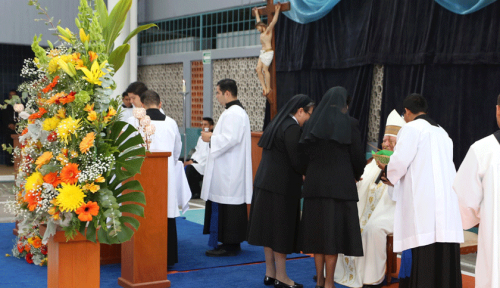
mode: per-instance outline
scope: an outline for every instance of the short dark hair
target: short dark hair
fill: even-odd
[[[237,86],[235,80],[231,79],[222,79],[217,83],[217,87],[218,85],[220,90],[223,94],[227,91],[229,91],[233,97],[237,97]]]
[[[147,90],[141,94],[140,97],[142,103],[146,106],[159,106],[160,104],[160,98],[157,92],[156,92],[152,90]]]
[[[500,107],[500,94],[497,99],[497,105],[499,105]]]
[[[130,84],[127,88],[125,92],[128,94],[128,93],[132,93],[140,96],[143,93],[148,90],[147,86],[142,82],[138,82],[138,81]]]
[[[423,113],[427,113],[428,107],[427,101],[426,100],[422,95],[417,93],[413,93],[404,99],[403,103],[403,107],[409,110],[411,113],[416,114],[423,112]]]
[[[16,96],[17,94],[17,90],[13,89],[12,89],[8,92],[10,93],[11,92],[15,92]]]
[[[122,98],[126,97],[127,95],[128,97],[128,91],[127,93],[126,91],[122,93]]]
[[[210,124],[209,125],[213,126],[214,124],[214,120],[212,118],[208,117],[203,117],[202,121],[203,120],[206,121]]]

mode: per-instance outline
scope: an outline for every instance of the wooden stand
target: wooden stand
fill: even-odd
[[[100,265],[116,264],[121,262],[121,244],[100,244]]]
[[[122,244],[121,259],[121,277],[118,278],[118,284],[123,287],[144,287],[151,288],[170,287],[170,282],[167,278],[167,244],[168,216],[167,212],[168,204],[168,158],[172,154],[169,152],[159,152],[155,153],[147,153],[146,158],[141,169],[141,174],[136,175],[134,179],[139,180],[144,189],[146,199],[145,218],[136,217],[141,223],[139,229],[135,233],[131,240]],[[126,215],[131,216],[135,217],[135,215]]]
[[[67,242],[63,231],[59,231],[54,236],[49,239],[48,246],[47,288],[63,288],[72,287],[77,288],[100,287],[100,244],[89,241],[82,235],[78,233],[73,240]]]

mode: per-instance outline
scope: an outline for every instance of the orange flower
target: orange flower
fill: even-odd
[[[31,252],[30,251],[31,248],[29,244],[25,244],[24,248],[26,252]],[[27,253],[29,254],[27,256],[31,254]]]
[[[38,119],[42,117],[46,112],[47,114],[47,110],[42,107],[40,107],[39,110],[39,112],[34,113],[29,116],[28,119],[32,120],[34,119]]]
[[[28,133],[28,128],[24,128],[21,135],[24,135]]]
[[[53,88],[57,85],[59,77],[60,76],[55,76],[52,82],[45,87],[42,91],[45,93],[47,93],[53,90]]]
[[[91,111],[88,116],[87,119],[90,121],[95,121],[97,118],[97,113],[95,111]]]
[[[87,104],[83,110],[87,112],[95,111],[94,110],[94,103],[91,104],[93,105]]]
[[[79,214],[78,219],[83,222],[90,221],[92,221],[92,216],[97,216],[99,211],[99,207],[97,203],[98,202],[95,202],[89,201],[76,210],[76,214]]]
[[[89,58],[90,62],[93,62],[96,58],[97,60],[98,56],[97,53],[93,52],[94,51],[89,51],[88,54],[89,54]]]
[[[76,184],[78,180],[78,177],[81,171],[78,170],[78,164],[73,163],[69,163],[64,167],[62,169],[60,175],[62,182],[66,183],[67,184]]]
[[[24,245],[22,243],[18,243],[17,246],[18,252],[21,253],[24,251]]]
[[[88,152],[90,148],[94,146],[95,135],[94,132],[90,132],[83,138],[79,146],[81,153],[86,153]]]
[[[43,178],[44,182],[50,184],[55,188],[61,183],[60,179],[57,175],[57,172],[47,173]]]
[[[41,193],[36,191],[32,191],[27,193],[26,194],[24,197],[24,201],[28,203],[28,207],[29,211],[34,211],[39,204],[40,195]]]
[[[35,163],[37,165],[36,169],[40,169],[41,167],[42,166],[50,162],[50,161],[53,157],[53,156],[52,152],[47,152],[49,151],[45,152],[40,156],[38,158]]]
[[[71,93],[66,96],[61,98],[60,97],[59,101],[61,104],[65,104],[73,102],[75,99],[74,94],[75,96],[76,92],[69,92]]]
[[[32,241],[32,243],[33,247],[37,249],[41,247],[42,245],[42,240],[38,237],[34,237]]]

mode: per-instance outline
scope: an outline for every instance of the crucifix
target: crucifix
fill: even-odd
[[[271,120],[277,113],[277,96],[276,73],[276,68],[275,61],[272,61],[274,55],[273,54],[275,50],[275,40],[274,25],[276,21],[272,22],[274,17],[279,17],[274,13],[277,11],[290,11],[290,2],[275,4],[281,7],[277,10],[272,0],[267,0],[267,5],[264,7],[254,8],[251,15],[256,16],[257,22],[256,27],[261,33],[261,42],[263,46],[263,49],[259,58],[259,62],[257,69],[259,77],[263,86],[263,93],[267,98],[271,107]],[[265,49],[266,39],[266,30],[267,25],[263,24],[261,24],[259,15],[267,15],[271,35],[272,33],[271,44],[271,49]],[[264,85],[264,80],[270,81]],[[268,72],[270,77],[265,77]],[[258,28],[260,24],[263,28]],[[269,57],[272,62],[269,63]],[[269,89],[266,88],[267,85]],[[259,74],[263,72],[263,74]]]

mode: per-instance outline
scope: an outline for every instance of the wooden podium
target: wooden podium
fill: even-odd
[[[172,154],[168,152],[147,153],[147,155],[141,169],[141,174],[137,174],[134,179],[139,181],[144,189],[146,200],[145,214],[143,218],[132,215],[126,215],[136,217],[140,222],[140,226],[130,241],[122,243],[121,252],[121,277],[118,278],[118,284],[123,287],[132,287],[151,288],[170,287],[170,282],[167,278],[167,244],[168,216],[167,212],[168,204],[168,158]]]

